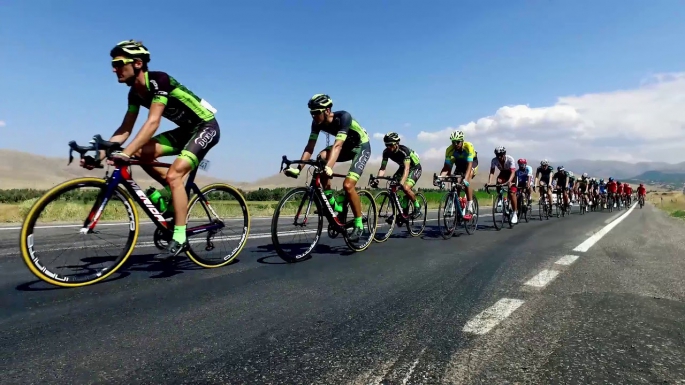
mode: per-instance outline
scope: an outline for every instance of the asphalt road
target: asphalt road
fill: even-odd
[[[422,239],[397,237],[355,255],[347,252],[341,240],[324,239],[312,259],[298,264],[285,264],[272,252],[268,237],[251,239],[235,264],[205,271],[183,261],[170,271],[148,257],[155,249],[140,247],[131,265],[107,282],[79,289],[59,289],[37,282],[17,256],[17,230],[0,230],[0,384],[110,383],[115,384],[493,384],[512,383],[551,384],[629,384],[652,383],[685,384],[685,225],[648,206],[628,213],[593,213],[521,224],[495,232],[487,215],[481,218],[482,229],[472,236],[461,235],[445,242],[431,227]],[[268,220],[254,219],[252,234],[267,233]]]

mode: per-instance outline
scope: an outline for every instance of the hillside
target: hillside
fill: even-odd
[[[24,188],[47,189],[68,179],[84,176],[102,177],[105,173],[102,169],[90,171],[78,167],[77,160],[67,167],[68,157],[48,157],[19,151],[0,149],[0,189]],[[554,162],[555,167],[561,164],[578,175],[586,171],[592,176],[640,180],[651,183],[655,182],[665,184],[685,184],[685,163],[673,164],[654,162],[631,163],[614,161],[596,161],[576,159],[563,162]],[[307,178],[303,176],[297,179],[289,178],[282,174],[276,174],[251,182],[238,182],[209,177],[200,172],[197,178],[198,184],[202,185],[219,181],[228,183],[245,190],[252,190],[260,188],[293,187],[305,184]],[[442,168],[442,160],[423,160],[423,173],[417,187],[428,188],[432,187],[432,175]],[[489,157],[483,158],[474,184],[479,186],[485,183],[488,175]],[[359,183],[359,187],[366,187],[370,173],[376,176],[380,162],[369,162]],[[133,173],[140,186],[157,185],[142,169],[134,167]],[[345,174],[349,168],[349,163],[335,166],[335,172]],[[391,162],[388,166],[388,175],[393,174],[398,167]],[[337,188],[341,187],[342,179],[335,179],[333,185]],[[529,159],[530,164],[535,168],[540,161]]]
[[[2,149],[0,153],[0,189],[24,188],[47,189],[72,178],[88,176],[97,177],[104,176],[106,168],[89,171],[78,166],[78,156],[71,165],[67,165],[69,159],[66,155],[62,158],[48,157],[17,151]],[[134,165],[132,173],[135,179],[141,187],[145,188],[149,185],[159,185],[142,170]],[[222,180],[205,176],[198,173],[197,180],[199,184],[213,183]]]

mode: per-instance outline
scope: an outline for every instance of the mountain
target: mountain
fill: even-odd
[[[59,158],[49,157],[11,150],[0,149],[0,189],[24,188],[47,189],[52,187],[69,179],[88,176],[95,177],[103,177],[107,168],[89,171],[78,166],[78,154],[71,165],[67,165],[68,157]],[[144,188],[149,185],[160,186],[137,166],[133,166],[132,174],[139,185]],[[196,179],[199,185],[218,182],[231,182],[205,176],[198,173]]]
[[[71,178],[86,176],[102,177],[105,170],[101,169],[90,171],[78,167],[77,160],[67,167],[67,157],[48,157],[19,151],[0,149],[0,189],[25,188],[46,189]],[[685,162],[674,164],[655,162],[630,163],[615,161],[598,161],[575,159],[563,162],[553,162],[552,166],[564,165],[566,169],[572,171],[577,175],[587,172],[591,176],[607,178],[611,176],[622,179],[651,180],[657,181],[662,180],[668,184],[685,182],[680,179],[685,173]],[[238,182],[209,177],[200,172],[196,178],[199,185],[217,182],[228,183],[244,190],[252,190],[260,188],[288,187],[303,186],[307,180],[305,173],[297,179],[288,178],[280,172],[253,182]],[[418,183],[418,187],[427,188],[432,187],[432,176],[442,168],[442,159],[422,159],[423,174]],[[487,180],[489,171],[490,155],[480,158],[479,172],[473,184],[481,187]],[[358,185],[366,188],[370,174],[377,175],[380,161],[369,161]],[[133,167],[133,174],[137,182],[144,187],[157,184],[141,168]],[[334,168],[335,173],[346,174],[350,163],[343,163]],[[396,165],[390,161],[385,175],[392,175],[397,169]],[[342,178],[333,179],[334,188],[341,188]],[[540,161],[529,159],[529,164],[536,168]],[[649,172],[653,174],[642,175]],[[306,173],[307,167],[302,172]]]
[[[685,185],[685,172],[675,172],[657,171],[653,170],[642,173],[627,180],[630,182],[638,182],[653,184],[669,185],[676,188]]]

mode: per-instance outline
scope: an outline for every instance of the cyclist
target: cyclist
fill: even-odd
[[[619,181],[616,182],[617,186],[616,197],[615,203],[616,201],[619,205],[622,204],[623,200],[623,190],[624,184]]]
[[[630,206],[632,202],[632,195],[633,191],[632,187],[629,183],[625,183],[624,186],[624,190],[626,202],[626,206]]]
[[[416,199],[415,195],[412,190],[413,187],[421,176],[422,170],[419,157],[414,151],[403,145],[399,144],[400,138],[398,134],[394,132],[389,132],[384,137],[385,149],[382,155],[382,162],[378,173],[378,177],[384,176],[386,167],[389,158],[400,166],[394,176],[401,184],[405,193],[414,204],[415,209],[413,215],[414,218],[419,217],[421,213],[420,203]],[[378,180],[373,185],[374,188],[378,186]]]
[[[518,168],[515,173],[517,182],[517,188],[521,190],[523,194],[526,198],[526,202],[530,204],[531,186],[532,186],[533,172],[532,167],[527,164],[527,160],[522,158],[517,160]],[[516,202],[520,204],[524,204],[524,202]]]
[[[506,185],[509,187],[508,196],[512,206],[513,213],[511,219],[512,224],[516,224],[518,221],[517,213],[516,186],[512,184],[515,174],[515,163],[514,158],[506,154],[506,148],[499,146],[494,149],[495,156],[491,162],[490,172],[488,180],[488,184],[490,184],[496,168],[500,170],[497,180],[498,184]]]
[[[606,187],[607,187],[608,197],[612,197],[613,201],[613,206],[616,207],[616,201],[617,183],[614,179],[613,177],[610,177]]]
[[[128,109],[120,126],[110,138],[111,142],[123,143],[130,137],[141,106],[149,109],[147,119],[134,139],[121,151],[113,153],[109,165],[126,164],[134,156],[144,161],[153,161],[159,157],[173,155],[178,155],[169,169],[149,167],[141,167],[165,188],[161,191],[148,192],[151,198],[164,214],[173,216],[174,227],[172,240],[168,244],[166,257],[173,257],[185,250],[188,244],[186,237],[186,224],[188,197],[184,185],[184,177],[197,167],[210,149],[219,142],[220,130],[215,117],[216,110],[207,102],[197,96],[165,72],[149,71],[150,53],[141,41],[128,40],[118,43],[110,52],[111,64],[119,82],[131,87],[128,94]],[[104,158],[105,152],[101,151],[97,159],[88,156],[81,160],[81,166],[91,169],[98,165]],[[174,122],[179,127],[154,136],[159,127],[162,117]],[[172,206],[165,208],[166,204],[165,199],[160,199],[160,195],[171,196]]]
[[[576,180],[576,179],[573,172],[569,170],[568,175],[568,185],[567,189],[569,193],[570,203],[571,207],[572,206],[574,201],[578,199],[577,195],[578,195],[576,190],[574,188]]]
[[[588,204],[590,201],[588,195],[588,188],[590,181],[588,178],[588,174],[584,172],[581,176],[581,178],[577,180],[574,186],[574,190],[579,191],[578,199],[581,204],[582,204],[582,200],[585,196],[588,200]]]
[[[599,181],[598,188],[600,197],[600,201],[603,201],[603,208],[607,208],[606,207],[607,185],[604,180],[605,179],[600,179]]]
[[[314,150],[320,131],[335,135],[335,142],[321,151],[318,155],[327,161],[322,179],[326,196],[336,212],[342,211],[341,204],[334,198],[330,181],[335,163],[351,161],[351,165],[343,184],[344,189],[351,206],[354,217],[354,226],[349,235],[350,240],[357,241],[363,232],[362,210],[360,200],[355,187],[371,155],[371,148],[368,134],[347,111],[332,111],[333,102],[329,96],[324,94],[316,94],[309,100],[308,105],[312,119],[311,132],[306,146],[300,160],[309,160]],[[283,172],[290,177],[297,178],[304,166],[300,164],[295,168],[288,168]]]
[[[552,191],[549,187],[552,183],[552,177],[554,169],[549,163],[548,160],[545,159],[541,161],[540,165],[537,169],[535,178],[536,182],[540,187],[540,193],[543,194],[546,192],[548,199],[548,204],[549,210],[551,210],[552,196]],[[532,189],[535,190],[535,187]]]
[[[470,216],[473,212],[473,189],[470,185],[471,180],[476,176],[478,165],[478,161],[477,154],[472,143],[465,141],[465,137],[463,131],[454,131],[450,137],[451,145],[446,148],[445,155],[445,160],[444,165],[439,176],[444,176],[449,173],[454,165],[454,173],[463,176],[464,184],[466,186],[467,204],[465,219],[470,221]]]
[[[644,199],[647,193],[644,184],[640,183],[640,184],[637,189],[638,200],[640,198]]]
[[[591,195],[591,203],[592,207],[597,205],[599,201],[599,196],[598,198],[599,193],[598,188],[599,190],[599,183],[596,177],[592,177],[589,184]]]
[[[553,180],[557,181],[557,185],[560,191],[562,191],[563,197],[563,202],[566,209],[568,210],[569,204],[569,199],[568,192],[566,186],[568,185],[569,173],[565,171],[564,166],[557,166],[557,172],[553,176]]]

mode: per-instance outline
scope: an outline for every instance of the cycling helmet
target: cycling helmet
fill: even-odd
[[[140,42],[132,40],[126,40],[118,43],[110,52],[110,56],[113,58],[119,56],[125,56],[134,59],[139,59],[146,63],[150,62],[150,53],[146,47]]]
[[[400,138],[398,134],[394,132],[388,132],[384,137],[383,139],[385,144],[387,144],[396,143],[400,141]]]
[[[506,154],[506,150],[505,147],[501,146],[497,146],[494,151],[495,155],[499,155]]]
[[[548,160],[547,159],[543,159],[545,160],[542,160],[540,164],[542,165],[540,166],[548,166],[549,164]]]
[[[527,164],[527,160],[524,158],[520,158],[522,159],[518,159],[517,164],[518,162],[519,168],[523,170],[526,166]]]
[[[644,184],[642,183],[641,182],[639,186],[641,187],[644,187]]]
[[[611,176],[609,179],[610,182],[613,182],[614,180],[613,176],[612,178]]]
[[[319,110],[323,109],[332,108],[333,103],[329,96],[324,94],[316,94],[308,101],[308,106],[310,110]]]
[[[562,172],[560,171],[564,171],[564,166],[558,166],[557,169],[557,171]]]
[[[573,178],[574,177],[574,173],[571,171],[568,172],[569,176],[569,177]]]
[[[464,141],[464,135],[463,131],[454,131],[450,136],[450,141]]]
[[[583,173],[582,176],[583,179],[587,179],[588,178],[588,174],[587,173]]]
[[[604,179],[600,179],[599,183],[600,181],[600,183],[604,183]]]

